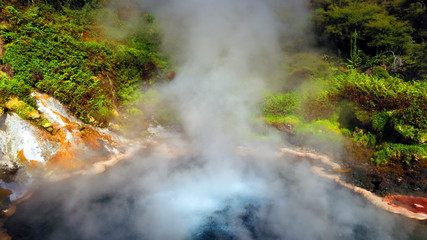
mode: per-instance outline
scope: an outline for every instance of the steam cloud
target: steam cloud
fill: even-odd
[[[277,0],[184,0],[144,1],[137,2],[141,7],[155,14],[163,31],[167,49],[175,54],[178,70],[175,80],[159,89],[167,102],[178,112],[183,128],[183,134],[175,137],[166,143],[166,149],[182,149],[185,154],[170,155],[161,150],[141,154],[100,176],[84,178],[51,186],[33,198],[31,207],[39,209],[37,215],[44,218],[53,217],[62,223],[49,235],[49,239],[405,239],[404,231],[393,231],[397,224],[396,219],[376,209],[351,193],[313,175],[306,164],[287,159],[281,159],[276,154],[280,142],[278,137],[270,133],[257,122],[257,105],[268,87],[267,79],[274,79],[278,74],[282,60],[281,41],[295,37],[299,32],[298,23],[280,21],[278,12],[287,13],[297,21],[305,18],[305,2],[296,0],[281,1]],[[59,205],[62,212],[54,216],[43,203],[47,197]],[[245,156],[235,153],[238,146],[251,153]],[[42,220],[32,217],[35,224]]]

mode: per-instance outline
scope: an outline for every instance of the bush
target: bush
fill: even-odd
[[[277,117],[282,116],[288,115],[294,113],[298,108],[300,104],[299,98],[298,97],[296,93],[284,93],[286,94],[274,95],[270,95],[266,97],[264,103],[263,108],[263,112],[265,116]]]
[[[4,56],[2,62],[11,66],[13,70],[14,76],[7,85],[0,83],[0,91],[4,91],[2,96],[15,95],[32,104],[28,93],[34,88],[54,96],[63,103],[67,105],[70,110],[83,121],[101,124],[105,123],[116,114],[117,107],[122,104],[127,104],[136,98],[130,96],[139,86],[142,81],[152,82],[152,77],[160,69],[168,65],[159,51],[159,39],[155,29],[153,21],[140,31],[120,43],[103,40],[86,39],[87,33],[94,30],[92,26],[94,22],[94,8],[84,7],[79,10],[72,10],[63,5],[59,12],[44,4],[38,3],[29,7],[19,10],[10,4],[3,11],[6,19],[12,27],[0,30],[0,34],[6,43]],[[79,1],[81,3],[98,2],[96,1]]]
[[[389,76],[382,69],[372,76],[361,73],[357,73],[354,69],[343,72],[338,71],[326,78],[318,78],[302,87],[301,90],[281,95],[276,95],[266,99],[264,110],[265,120],[269,123],[275,125],[282,123],[288,124],[292,122],[296,123],[295,134],[300,136],[318,141],[339,141],[343,132],[359,145],[373,147],[377,149],[376,155],[371,159],[378,164],[385,164],[392,158],[394,163],[409,164],[417,163],[416,159],[420,158],[417,154],[420,144],[425,144],[427,140],[427,83],[419,81],[405,82],[400,79]],[[349,128],[342,131],[338,128]],[[342,125],[338,125],[338,120]],[[296,100],[298,104],[294,104]]]
[[[342,57],[347,58],[351,65],[364,71],[379,66],[386,66],[385,70],[395,74],[399,74],[407,80],[422,80],[427,78],[426,71],[427,60],[425,52],[427,31],[424,23],[427,12],[427,7],[419,1],[374,1],[366,0],[352,1],[348,0],[336,1],[311,1],[314,9],[313,20],[317,34],[318,42],[334,51],[338,49],[337,53]],[[380,77],[386,77],[382,73]]]
[[[404,124],[412,125],[417,128],[422,129],[427,128],[427,83],[418,81],[408,82],[404,82],[397,78],[392,78],[386,79],[373,76],[372,77],[352,71],[348,74],[340,74],[331,79],[331,84],[337,84],[340,91],[339,98],[351,101],[355,103],[357,107],[372,114],[384,111],[393,112],[392,116],[392,120]]]
[[[371,147],[376,145],[377,141],[377,137],[373,134],[371,132],[367,132],[362,129],[357,128],[354,132],[351,133],[351,138],[354,142],[358,144],[366,147],[371,146]]]
[[[394,162],[398,164],[402,164],[408,166],[412,166],[417,162],[423,159],[427,159],[427,144],[417,145],[394,144],[390,143],[385,143],[382,148],[382,149],[374,153],[372,160],[378,165],[382,165]]]

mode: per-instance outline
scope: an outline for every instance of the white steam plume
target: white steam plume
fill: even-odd
[[[265,80],[272,77],[277,71],[281,56],[279,41],[280,25],[272,11],[270,4],[264,1],[193,1],[171,1],[157,9],[160,22],[165,32],[166,43],[172,43],[176,50],[179,69],[175,80],[164,89],[163,95],[173,103],[181,117],[185,132],[191,140],[193,147],[199,151],[208,152],[206,156],[211,156],[212,152],[225,151],[228,146],[233,148],[247,138],[254,130],[251,121],[257,114],[257,106],[265,89]]]

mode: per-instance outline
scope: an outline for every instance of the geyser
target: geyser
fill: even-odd
[[[279,21],[278,12],[283,9],[301,19],[304,14],[304,1],[254,0],[171,0],[157,1],[140,1],[142,7],[156,15],[165,39],[165,48],[174,54],[178,69],[175,80],[158,88],[164,101],[177,112],[182,128],[182,132],[169,135],[170,137],[149,150],[140,152],[102,175],[76,178],[62,182],[47,184],[28,201],[21,205],[17,213],[7,223],[9,231],[15,239],[155,239],[390,239],[406,239],[412,227],[411,222],[404,225],[394,217],[371,206],[352,193],[312,174],[307,163],[301,163],[279,157],[278,150],[281,142],[257,121],[257,105],[267,88],[266,79],[273,79],[277,75],[282,56],[280,44],[293,31],[285,27],[294,25]]]

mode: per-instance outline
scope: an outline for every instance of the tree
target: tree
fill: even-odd
[[[376,65],[386,65],[391,72],[400,74],[407,79],[420,79],[427,78],[426,71],[423,66],[427,65],[425,44],[427,40],[427,9],[425,3],[419,0],[392,0],[387,1],[361,0],[357,1],[343,0],[311,0],[314,11],[313,18],[319,44],[326,45],[332,43],[331,49],[337,49],[341,55],[354,61],[355,53],[353,49],[357,49],[357,54],[360,58],[358,66],[365,70]],[[353,37],[357,31],[357,40]]]

